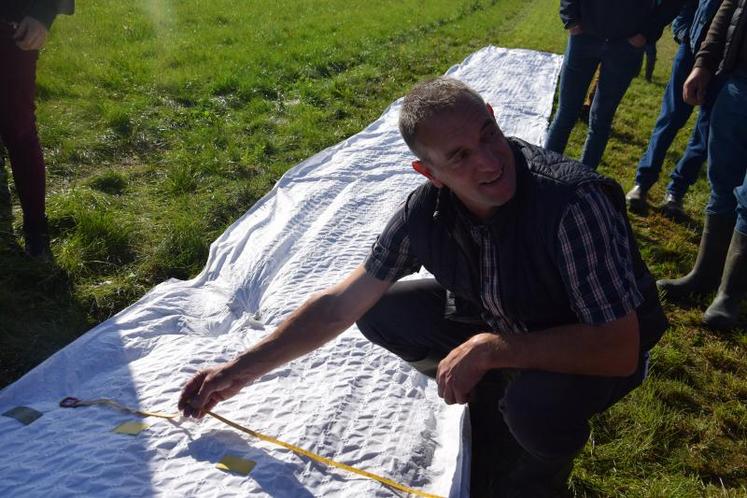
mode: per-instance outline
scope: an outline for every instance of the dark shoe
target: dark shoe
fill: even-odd
[[[528,454],[525,450],[521,450],[521,454],[517,460],[515,466],[505,480],[501,482],[495,496],[502,498],[558,498],[570,496],[568,481],[573,467],[574,457],[570,457],[551,461],[541,461]]]
[[[734,231],[726,258],[723,273],[717,295],[704,314],[704,323],[710,327],[721,330],[733,329],[737,323],[741,301],[747,292],[747,235]]]
[[[45,217],[43,221],[35,224],[25,223],[24,228],[25,254],[29,257],[43,261],[50,261],[52,258],[47,221]]]
[[[663,202],[660,206],[664,215],[670,218],[677,219],[681,219],[685,217],[685,213],[683,203],[683,199],[674,195],[674,194],[667,192],[665,195]]]
[[[735,222],[735,214],[727,215],[706,215],[698,253],[694,267],[686,276],[678,279],[663,279],[657,281],[657,288],[672,300],[681,300],[693,294],[704,294],[715,290],[719,284]]]
[[[648,209],[647,202],[648,191],[642,188],[640,185],[636,184],[626,195],[626,201],[629,211],[641,215],[645,215]]]

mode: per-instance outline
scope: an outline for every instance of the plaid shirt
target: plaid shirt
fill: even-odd
[[[616,210],[600,187],[594,184],[588,184],[578,188],[575,198],[568,205],[560,221],[555,249],[560,265],[559,270],[573,310],[581,323],[596,325],[610,322],[623,317],[641,304],[643,300],[635,280],[624,215]],[[365,270],[379,280],[395,281],[420,269],[421,265],[412,250],[406,225],[404,208],[402,208],[393,217],[375,243],[365,262]],[[481,230],[479,226],[464,219],[470,226],[470,233],[480,248],[481,297],[484,310],[483,317],[493,330],[521,332],[526,330],[525,325],[506,315],[502,303],[498,281],[497,248],[489,230]]]

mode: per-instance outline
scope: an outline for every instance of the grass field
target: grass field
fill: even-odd
[[[28,262],[19,252],[20,212],[15,195],[12,218],[6,201],[0,198],[0,386],[7,385],[80,334],[133,302],[164,278],[189,278],[203,267],[210,242],[261,197],[288,167],[362,129],[418,80],[440,74],[475,50],[488,44],[562,52],[566,41],[554,0],[455,1],[259,0],[81,1],[74,17],[57,19],[49,45],[40,58],[38,120],[48,166],[48,208],[56,263],[46,266]],[[651,380],[594,422],[593,435],[575,469],[572,484],[576,496],[747,496],[747,335],[744,329],[720,335],[699,326],[706,299],[689,310],[666,304],[672,327],[652,355]],[[656,116],[675,47],[666,34],[659,46],[659,62],[652,83],[637,78],[620,107],[601,170],[628,188]],[[691,221],[678,224],[653,211],[647,218],[631,217],[644,255],[655,277],[685,274],[694,260],[708,188],[703,176],[685,202]],[[586,128],[581,124],[574,132],[567,154],[577,158]],[[665,167],[671,169],[688,137],[683,132],[672,148]],[[663,181],[654,189],[654,199],[663,194]]]

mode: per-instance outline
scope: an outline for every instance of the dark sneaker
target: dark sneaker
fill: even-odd
[[[636,184],[626,195],[626,201],[629,211],[641,215],[645,215],[648,209],[647,202],[648,191],[642,188],[640,185]]]
[[[25,254],[29,257],[43,261],[51,261],[52,257],[50,246],[50,242],[46,218],[43,222],[34,226],[24,227]]]
[[[677,197],[671,193],[667,192],[661,205],[661,208],[664,215],[674,219],[679,219],[685,217],[685,213],[683,205],[683,198]]]

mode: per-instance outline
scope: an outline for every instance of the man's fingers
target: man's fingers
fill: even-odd
[[[207,371],[200,372],[187,382],[183,388],[178,403],[178,408],[187,416],[191,416],[194,410],[193,411],[192,403],[193,399],[201,387],[205,378],[207,375]]]
[[[23,50],[30,50],[34,49],[35,44],[36,40],[36,33],[29,31],[23,40],[22,40],[16,44]]]
[[[32,35],[28,41],[28,50],[37,50],[41,48],[43,44],[43,34],[39,31],[35,31]]]
[[[458,389],[454,389],[455,397],[455,401],[460,404],[464,404],[467,403],[468,399],[468,393],[466,393]]]
[[[28,32],[29,28],[29,24],[25,19],[20,23],[19,23],[13,35],[13,39],[17,42],[22,41],[26,36]]]

